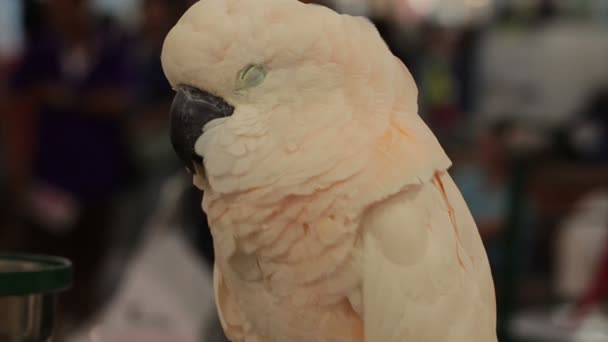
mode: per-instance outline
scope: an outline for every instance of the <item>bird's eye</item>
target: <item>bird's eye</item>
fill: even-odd
[[[242,89],[254,87],[262,83],[266,75],[266,71],[264,67],[260,65],[250,65],[245,68],[239,72],[237,83],[237,90],[242,90]]]

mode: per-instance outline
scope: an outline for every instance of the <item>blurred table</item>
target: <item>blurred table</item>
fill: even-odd
[[[530,309],[518,313],[514,315],[509,325],[510,334],[518,341],[523,342],[604,342],[608,341],[608,317],[598,313],[594,313],[580,323],[578,327],[573,324],[564,318],[566,314],[554,309]]]
[[[149,240],[128,267],[127,276],[116,295],[95,322],[78,333],[69,342],[104,342],[108,341],[149,342],[216,342],[203,338],[214,319],[215,311],[211,274],[206,265],[190,250],[187,242],[175,231],[164,231],[156,234]]]
[[[511,334],[520,341],[549,342],[574,342],[574,329],[561,325],[556,322],[552,313],[548,310],[540,310],[530,310],[517,313],[513,318],[510,324]]]
[[[100,315],[88,326],[77,332],[67,340],[71,342],[226,342],[217,317],[212,280],[212,273],[208,266],[198,255],[181,231],[172,222],[171,218],[176,212],[175,206],[179,204],[178,198],[183,188],[183,183],[179,178],[168,180],[161,192],[160,203],[149,219],[143,232],[142,242],[127,268],[126,277],[121,283],[118,292]],[[119,254],[114,262],[125,263]]]

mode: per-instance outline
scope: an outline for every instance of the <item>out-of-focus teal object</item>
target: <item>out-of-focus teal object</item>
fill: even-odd
[[[52,342],[54,325],[56,319],[55,314],[56,298],[59,293],[69,288],[72,280],[72,266],[69,260],[57,257],[42,255],[0,255],[0,342]]]

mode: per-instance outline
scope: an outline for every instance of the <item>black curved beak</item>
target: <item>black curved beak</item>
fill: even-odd
[[[194,163],[202,164],[202,157],[196,154],[194,148],[196,140],[200,137],[203,132],[203,127],[211,120],[218,118],[230,116],[234,111],[234,107],[227,103],[221,98],[204,91],[188,86],[182,86],[178,88],[171,107],[170,134],[171,142],[175,151],[178,156],[185,164],[188,170],[195,173]]]

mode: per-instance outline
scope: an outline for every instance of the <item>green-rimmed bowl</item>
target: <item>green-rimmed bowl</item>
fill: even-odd
[[[51,341],[53,334],[53,328],[55,321],[55,314],[56,298],[58,293],[67,289],[71,285],[72,275],[72,266],[70,261],[66,259],[52,256],[24,254],[20,255],[0,255],[0,342],[46,342]]]

